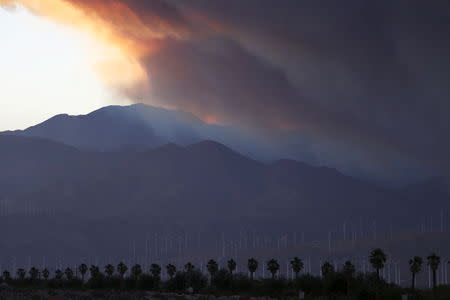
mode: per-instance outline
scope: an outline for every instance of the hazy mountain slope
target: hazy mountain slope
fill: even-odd
[[[0,213],[1,233],[4,238],[1,247],[7,255],[25,255],[24,247],[36,249],[36,253],[50,253],[72,258],[87,255],[129,255],[131,244],[138,240],[141,256],[145,248],[141,241],[149,236],[165,244],[169,238],[173,242],[169,255],[180,255],[180,243],[187,243],[191,252],[201,246],[202,251],[220,251],[222,236],[229,241],[245,240],[249,247],[261,247],[263,242],[275,248],[279,241],[293,240],[294,233],[305,237],[308,241],[332,239],[370,239],[385,232],[393,231],[420,230],[418,220],[421,216],[434,217],[436,231],[440,212],[449,210],[447,198],[435,181],[403,190],[390,190],[346,176],[333,169],[323,167],[319,168],[291,160],[281,160],[271,164],[260,163],[213,141],[205,141],[186,146],[171,144],[140,152],[88,152],[44,139],[2,135],[0,139]]]
[[[0,182],[19,210],[31,207],[46,209],[83,216],[108,216],[135,215],[160,217],[173,216],[194,220],[199,217],[227,222],[239,218],[246,218],[252,222],[264,224],[274,223],[307,226],[312,230],[319,232],[343,223],[358,224],[362,221],[373,226],[377,221],[379,229],[388,227],[393,220],[403,216],[405,225],[410,225],[432,202],[442,206],[442,197],[423,200],[427,195],[411,197],[402,191],[389,190],[343,175],[334,169],[313,167],[296,161],[284,160],[271,164],[264,164],[243,156],[216,142],[206,141],[183,147],[170,144],[151,150],[139,152],[85,152],[53,142],[31,138],[2,136],[3,141],[10,144],[3,151],[5,171]],[[398,219],[395,224],[402,224]]]
[[[56,116],[44,122],[21,131],[10,132],[10,134],[41,137],[57,141],[83,149],[98,150],[114,150],[129,146],[137,147],[142,146],[146,147],[159,145],[165,142],[164,137],[158,137],[151,125],[142,119],[144,114],[151,118],[153,123],[157,124],[163,116],[163,113],[169,114],[169,111],[159,110],[154,108],[136,105],[127,107],[112,106],[103,108],[86,115],[72,116],[64,114]],[[165,116],[173,119],[175,116]]]
[[[82,155],[77,149],[62,144],[39,138],[32,138],[4,135],[0,135],[0,196],[6,197],[11,193],[15,191],[32,191],[41,185],[45,185],[61,176],[65,176],[71,173],[71,166],[76,165]]]
[[[181,145],[186,145],[209,139],[216,140],[238,149],[243,152],[262,156],[262,142],[231,127],[214,125],[205,123],[190,113],[176,110],[169,110],[142,104],[136,104],[128,106],[110,106],[102,108],[86,115],[72,116],[64,114],[58,115],[32,127],[22,130],[4,132],[0,134],[40,137],[60,142],[85,150],[105,151],[128,150],[141,150],[154,147],[161,146],[167,143],[175,143]]]

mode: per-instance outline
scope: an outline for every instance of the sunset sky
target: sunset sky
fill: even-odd
[[[234,126],[270,138],[275,143],[281,138],[290,140],[293,145],[302,144],[324,160],[335,165],[352,164],[353,168],[378,168],[395,165],[401,174],[417,170],[429,175],[450,175],[450,40],[450,1],[396,0],[363,1],[303,0],[187,1],[183,0],[0,0],[0,130],[24,128],[59,113],[81,114],[109,104],[128,104],[138,102],[192,112],[206,122]]]

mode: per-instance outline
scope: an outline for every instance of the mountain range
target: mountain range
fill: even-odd
[[[9,131],[1,133],[30,137],[39,137],[63,143],[83,150],[98,151],[128,151],[142,150],[163,145],[169,143],[174,143],[180,145],[187,145],[204,140],[214,140],[238,149],[242,152],[256,154],[259,147],[268,147],[263,141],[232,127],[205,123],[193,114],[178,110],[170,110],[142,104],[136,104],[127,106],[107,106],[85,115],[74,116],[65,114],[57,115],[41,123],[23,130]]]
[[[400,189],[388,188],[345,175],[332,168],[312,166],[298,161],[284,159],[271,162],[262,162],[244,155],[221,143],[207,139],[216,134],[222,139],[234,140],[234,129],[204,123],[190,114],[140,105],[106,107],[85,116],[59,115],[24,131],[4,132],[0,134],[0,200],[1,230],[12,248],[24,242],[10,233],[4,232],[5,228],[15,228],[33,244],[36,231],[18,230],[33,217],[33,227],[47,243],[50,237],[72,243],[68,237],[95,240],[95,249],[100,250],[98,239],[114,238],[114,232],[122,232],[126,236],[141,236],[181,231],[193,232],[204,231],[210,242],[217,240],[217,234],[233,235],[245,231],[258,232],[278,236],[301,231],[311,239],[322,239],[330,234],[342,239],[348,239],[356,235],[366,237],[383,232],[447,228],[446,218],[449,207],[448,186],[439,178]],[[58,227],[49,232],[52,220],[59,220]],[[90,227],[81,230],[77,223]],[[133,233],[125,232],[125,228],[133,228]]]

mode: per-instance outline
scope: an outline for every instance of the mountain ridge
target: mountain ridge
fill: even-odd
[[[177,110],[172,110],[141,104],[135,104],[127,106],[112,105],[100,108],[90,113],[83,115],[77,115],[59,114],[40,123],[29,127],[23,130],[9,131],[2,132],[1,134],[41,137],[60,142],[85,150],[96,150],[107,151],[120,149],[129,145],[142,145],[141,149],[160,146],[170,142],[185,145],[203,140],[199,131],[208,126],[192,114]]]
[[[86,247],[92,251],[91,242],[97,249],[103,249],[101,242],[106,234],[112,241],[116,235],[108,231],[113,228],[131,239],[138,239],[150,233],[173,235],[182,232],[208,232],[209,237],[204,239],[205,245],[213,246],[218,235],[236,236],[244,232],[262,232],[266,235],[282,236],[289,232],[303,232],[313,240],[323,239],[331,233],[336,236],[343,228],[348,228],[348,235],[358,232],[360,236],[372,236],[375,225],[378,232],[388,232],[392,223],[396,232],[419,230],[420,223],[427,224],[431,215],[438,219],[441,212],[450,209],[447,195],[417,187],[425,191],[418,193],[386,188],[345,175],[331,168],[314,166],[292,160],[281,160],[271,163],[256,161],[218,142],[204,141],[185,146],[170,143],[142,151],[107,152],[83,150],[41,138],[7,135],[0,136],[0,209],[1,220],[15,220],[16,227],[20,226],[20,236],[33,241],[27,222],[33,222],[33,226],[43,231],[39,235],[64,242],[69,235],[88,240]],[[64,230],[50,235],[45,232],[55,219],[71,218],[70,224],[61,223]],[[7,239],[11,249],[16,249],[22,242],[8,234]],[[128,233],[119,224],[110,223],[115,219],[128,221]],[[84,247],[77,245],[71,245],[72,252]],[[108,225],[95,229],[103,220]]]
[[[60,142],[83,150],[94,151],[143,151],[170,143],[186,146],[205,140],[214,140],[231,148],[240,153],[260,161],[269,161],[281,156],[280,148],[274,145],[266,138],[247,131],[228,126],[206,123],[191,113],[173,109],[167,109],[139,103],[126,106],[114,105],[103,107],[85,115],[77,115],[59,114],[40,123],[21,130],[0,132],[0,135],[8,134],[13,135],[41,137]]]
[[[260,197],[274,200],[278,194],[294,193],[292,205],[306,201],[302,197],[322,199],[318,203],[331,205],[329,200],[335,198],[353,205],[359,207],[370,200],[356,201],[358,197],[370,199],[403,197],[395,196],[395,192],[343,174],[334,169],[325,167],[316,167],[292,160],[281,160],[271,163],[262,163],[247,157],[220,143],[212,141],[203,141],[187,146],[181,146],[171,143],[145,151],[119,153],[82,151],[64,144],[37,138],[0,135],[0,146],[11,140],[21,141],[14,151],[10,151],[5,156],[6,146],[0,149],[3,165],[7,166],[17,174],[29,179],[29,174],[39,175],[44,162],[50,166],[54,166],[59,171],[52,175],[48,170],[47,175],[57,179],[70,181],[74,177],[84,184],[89,184],[84,177],[102,178],[110,183],[113,188],[116,184],[111,183],[128,176],[144,180],[152,178],[170,190],[172,178],[187,189],[198,189],[202,181],[210,182],[212,187],[237,195],[241,193],[250,197]],[[40,148],[33,145],[41,143],[53,149],[44,148],[45,151],[38,151],[37,155],[30,155]],[[24,150],[31,152],[27,156],[28,165],[22,164]],[[327,196],[328,191],[321,188],[324,184],[332,192]],[[214,190],[209,190],[209,194],[214,194]],[[66,150],[71,156],[65,156]],[[113,169],[117,173],[110,173]],[[380,199],[372,203],[377,204]],[[60,155],[54,154],[61,151]]]

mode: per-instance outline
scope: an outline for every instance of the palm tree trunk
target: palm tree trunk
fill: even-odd
[[[436,276],[436,271],[434,268],[432,271],[432,275],[433,279],[432,277],[433,283],[433,290],[437,289],[436,288],[437,283]]]
[[[350,282],[350,278],[347,278],[346,283],[347,284],[346,295],[349,296],[350,292],[350,284],[351,286]]]
[[[376,269],[377,277],[379,280],[380,278],[380,269],[378,268]]]
[[[414,292],[415,286],[415,274],[413,271],[412,276],[411,288]]]
[[[250,272],[250,279],[253,280],[254,276],[253,277],[253,272]]]

